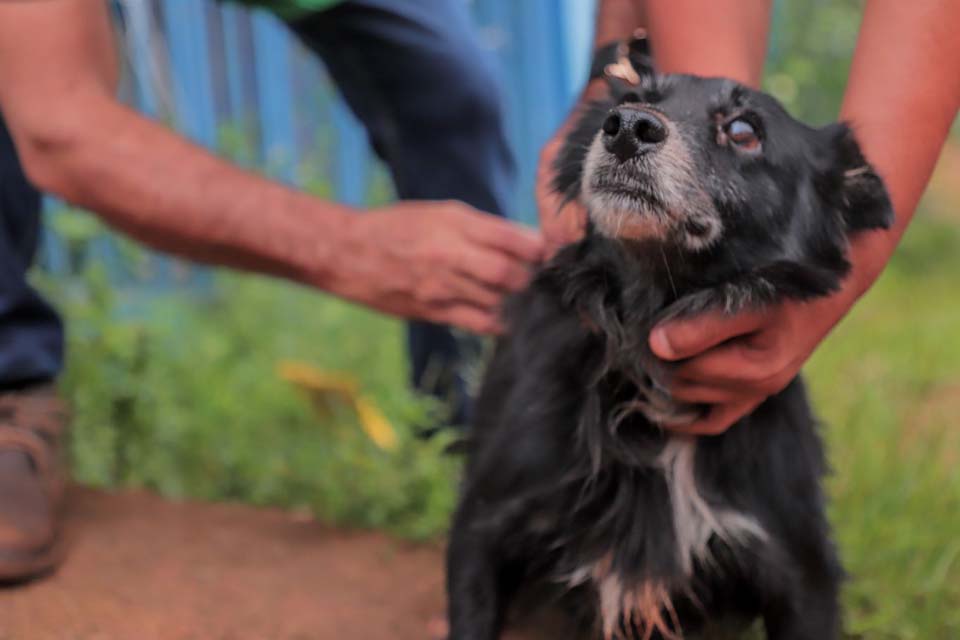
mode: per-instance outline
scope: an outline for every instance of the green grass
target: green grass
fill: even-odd
[[[408,537],[425,538],[443,533],[455,498],[456,463],[440,454],[444,442],[421,442],[411,435],[429,410],[407,390],[401,324],[301,289],[259,278],[219,275],[213,299],[192,300],[180,294],[145,302],[136,293],[113,294],[93,267],[82,285],[52,287],[70,322],[70,359],[64,386],[76,410],[73,450],[76,477],[98,486],[147,487],[168,495],[306,508],[325,520],[342,525],[385,528]],[[808,367],[808,380],[826,432],[834,473],[830,479],[831,514],[850,579],[845,592],[848,637],[875,640],[960,638],[960,436],[955,417],[960,411],[960,288],[960,229],[945,221],[918,219],[882,279],[820,349]],[[275,365],[287,357],[355,375],[401,432],[401,449],[393,454],[380,451],[363,436],[348,413],[321,419],[299,393],[275,376]]]
[[[409,538],[426,538],[443,530],[455,497],[455,462],[440,453],[449,439],[421,440],[414,434],[431,420],[429,403],[407,390],[401,323],[299,288],[260,278],[219,275],[214,298],[202,300],[177,295],[146,299],[135,291],[114,294],[94,268],[80,286],[52,287],[68,318],[69,354],[63,385],[75,411],[72,444],[73,472],[78,481],[100,487],[145,487],[169,496],[280,505],[309,510],[324,520],[341,525],[384,528]],[[333,414],[319,415],[305,396],[277,376],[276,365],[285,358],[306,362],[324,370],[354,375],[399,432],[400,447],[391,453],[377,448],[362,432],[352,411],[334,408]]]
[[[823,421],[835,475],[829,480],[832,518],[851,579],[845,593],[849,637],[875,640],[960,638],[960,432],[957,418],[960,408],[960,231],[946,222],[917,219],[883,277],[816,354],[806,371],[815,402]]]

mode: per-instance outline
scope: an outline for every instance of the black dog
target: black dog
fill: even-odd
[[[770,639],[830,640],[839,634],[838,590],[843,575],[826,522],[820,479],[826,463],[802,383],[798,378],[721,436],[697,438],[673,435],[661,426],[694,421],[706,408],[677,404],[668,395],[670,369],[648,351],[648,331],[660,320],[719,308],[730,313],[786,300],[809,300],[835,291],[848,271],[847,236],[862,230],[889,227],[893,212],[881,180],[864,160],[849,128],[839,123],[815,130],[791,118],[773,98],[727,80],[655,75],[645,66],[639,86],[612,89],[611,98],[588,109],[559,158],[557,189],[587,205],[592,225],[585,240],[562,250],[508,306],[509,335],[499,342],[478,402],[463,495],[452,532],[448,561],[451,640],[493,640],[499,636],[508,606],[520,585],[553,585],[591,614],[585,633],[592,638],[676,638],[701,633],[716,621],[763,621]]]

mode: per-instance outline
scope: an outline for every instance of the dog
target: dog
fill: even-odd
[[[447,557],[450,640],[496,640],[518,591],[573,611],[570,637],[617,639],[688,638],[729,623],[734,629],[761,621],[772,640],[831,640],[841,632],[838,592],[844,575],[829,529],[820,481],[827,467],[814,416],[799,377],[721,435],[708,437],[679,436],[666,427],[691,423],[709,408],[675,402],[670,396],[671,365],[657,359],[648,348],[648,332],[660,321],[717,310],[730,314],[791,300],[809,301],[836,291],[849,271],[848,242],[856,233],[890,227],[894,213],[882,180],[865,159],[850,128],[841,122],[814,129],[792,118],[774,98],[729,80],[657,74],[649,63],[637,65],[639,84],[613,86],[608,97],[587,107],[557,158],[555,188],[568,199],[584,203],[590,217],[585,239],[564,248],[537,272],[528,288],[510,300],[504,313],[509,332],[497,342],[476,404],[461,499],[452,526]]]

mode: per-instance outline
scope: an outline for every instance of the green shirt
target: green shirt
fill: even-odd
[[[281,18],[287,20],[293,20],[315,12],[330,8],[330,7],[344,0],[233,0],[242,4],[262,7],[271,11]]]

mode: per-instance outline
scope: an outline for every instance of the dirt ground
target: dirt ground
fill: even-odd
[[[428,638],[428,621],[444,611],[441,548],[401,544],[376,533],[344,533],[279,511],[254,509],[236,505],[174,504],[144,493],[111,495],[75,489],[69,512],[72,552],[57,575],[28,585],[0,590],[0,640],[220,640],[267,639],[288,640],[367,639],[423,640]]]

